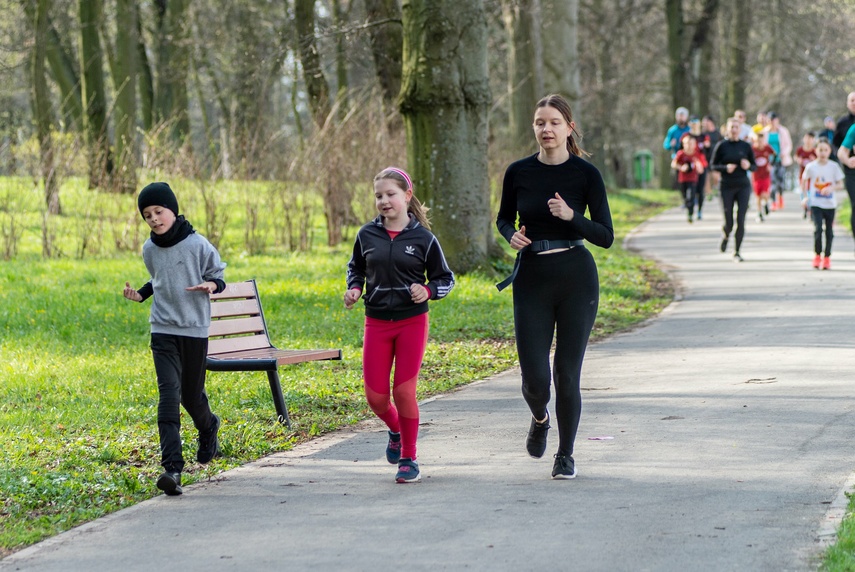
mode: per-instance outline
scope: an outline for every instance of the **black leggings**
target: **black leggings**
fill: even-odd
[[[705,196],[705,189],[708,173],[709,172],[705,170],[704,172],[699,174],[695,193],[697,208],[698,212],[700,213],[703,207]]]
[[[734,226],[733,208],[735,203],[737,206],[737,210],[735,240],[735,252],[739,253],[744,236],[745,229],[744,225],[751,193],[751,186],[746,176],[746,184],[739,188],[722,188],[720,191],[724,214],[725,222],[722,229],[726,237],[730,236]]]
[[[151,345],[159,392],[158,415],[158,424],[163,468],[171,472],[181,472],[184,465],[180,432],[180,411],[179,404],[183,405],[193,421],[196,428],[201,431],[209,428],[213,420],[205,390],[206,362],[208,339],[173,335],[151,333]]]
[[[827,209],[813,206],[811,209],[811,213],[815,228],[814,235],[814,251],[816,255],[823,253],[822,241],[823,235],[823,223],[825,227],[825,247],[824,254],[826,258],[830,257],[833,239],[833,222],[835,214],[835,209]]]
[[[683,196],[684,203],[690,220],[693,214],[696,196],[697,194],[697,182],[681,182],[680,185]],[[702,198],[698,209],[700,211],[702,204]]]
[[[851,213],[850,218],[850,226],[854,237],[855,235],[855,169],[844,168],[845,176],[845,187],[849,196]]]
[[[558,455],[572,455],[581,413],[581,397],[580,380],[582,364],[588,340],[598,309],[599,285],[596,265],[590,252],[581,245],[564,252],[540,255],[532,253],[524,253],[521,259],[519,273],[514,282],[513,295],[516,343],[522,374],[522,393],[534,417],[541,419],[545,417],[550,396],[550,382],[554,380],[556,398],[555,413],[559,436]],[[551,375],[549,358],[554,335],[556,340],[553,368]]]

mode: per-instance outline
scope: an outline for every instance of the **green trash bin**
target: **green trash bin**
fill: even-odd
[[[634,176],[637,186],[641,188],[647,188],[653,180],[654,174],[654,156],[652,152],[646,149],[641,149],[636,151],[633,157]]]

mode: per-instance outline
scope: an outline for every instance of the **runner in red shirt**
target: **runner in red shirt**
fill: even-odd
[[[670,166],[678,172],[678,183],[684,198],[689,223],[693,223],[695,196],[698,191],[698,184],[699,174],[705,171],[705,160],[703,154],[697,150],[697,140],[691,136],[684,136],[681,141],[682,148],[676,155]]]
[[[804,134],[802,145],[797,148],[795,152],[796,160],[799,166],[799,176],[798,180],[801,181],[804,170],[806,165],[817,158],[816,149],[816,137],[814,132],[809,131]],[[807,204],[805,191],[801,190],[801,195],[803,211],[803,218],[807,219],[809,208]]]
[[[753,174],[753,181],[754,193],[756,197],[758,210],[758,215],[757,220],[762,223],[764,219],[764,214],[769,215],[769,206],[768,201],[770,196],[771,176],[771,163],[776,154],[774,150],[766,141],[766,134],[763,132],[753,134],[752,143],[752,147],[754,154],[756,164],[756,168]]]

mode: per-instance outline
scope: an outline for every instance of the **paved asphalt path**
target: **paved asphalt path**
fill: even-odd
[[[384,461],[385,433],[376,421],[331,435],[223,474],[219,480],[188,487],[182,497],[158,497],[60,535],[0,561],[0,570],[76,571],[81,570],[407,570],[760,571],[811,570],[840,513],[855,465],[853,409],[855,259],[852,238],[839,226],[832,271],[812,270],[812,231],[788,193],[789,206],[762,224],[750,218],[741,265],[718,251],[720,219],[717,202],[708,206],[705,220],[689,225],[678,208],[647,222],[629,240],[631,246],[661,261],[680,284],[678,299],[660,316],[640,328],[590,346],[583,373],[584,409],[575,455],[580,476],[569,482],[549,479],[556,435],[553,429],[548,455],[537,461],[525,455],[524,440],[530,418],[519,392],[519,372],[513,370],[423,404],[420,446],[423,482],[396,486],[393,467]]]

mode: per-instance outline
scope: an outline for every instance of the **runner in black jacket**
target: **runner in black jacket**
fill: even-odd
[[[347,274],[347,290],[344,296],[345,307],[349,309],[363,296],[366,312],[363,351],[363,370],[366,398],[371,409],[389,428],[389,439],[386,450],[387,461],[398,466],[396,483],[409,483],[421,479],[416,448],[419,420],[416,385],[428,338],[428,300],[444,298],[453,289],[454,279],[436,237],[430,232],[426,212],[414,195],[411,179],[403,170],[391,167],[382,171],[374,179],[375,203],[380,215],[358,231]],[[390,377],[394,362],[394,377],[390,392]]]
[[[730,234],[734,227],[733,208],[736,202],[737,208],[734,261],[739,263],[743,260],[740,249],[744,236],[744,225],[751,193],[751,183],[747,173],[755,169],[754,155],[750,144],[739,139],[740,122],[736,117],[727,120],[727,138],[719,142],[714,149],[710,167],[721,173],[720,190],[725,220],[720,248],[721,252],[726,252]]]

